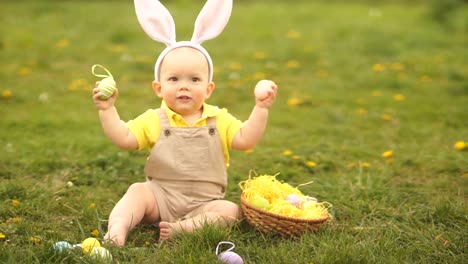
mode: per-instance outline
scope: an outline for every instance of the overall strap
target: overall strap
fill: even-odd
[[[216,117],[208,117],[206,122],[207,126],[215,126],[216,124]]]
[[[157,112],[160,120],[160,124],[161,128],[168,127],[170,127],[170,123],[166,112],[164,109],[160,108],[156,109]]]

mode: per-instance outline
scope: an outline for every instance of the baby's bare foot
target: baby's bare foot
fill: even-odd
[[[161,241],[168,240],[172,238],[176,235],[177,230],[174,228],[174,224],[172,223],[162,221],[159,223],[160,235],[159,240]]]

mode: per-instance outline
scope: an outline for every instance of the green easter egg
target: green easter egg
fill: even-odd
[[[266,210],[270,207],[270,204],[268,200],[264,198],[259,196],[255,196],[249,200],[249,204],[253,205],[255,207]]]
[[[93,259],[97,260],[101,260],[112,261],[112,256],[111,254],[106,248],[102,247],[95,247],[90,251],[90,255]]]
[[[98,88],[100,89],[100,93],[102,94],[100,97],[101,100],[106,100],[110,97],[112,96],[116,89],[116,83],[112,77],[107,77],[100,81]]]

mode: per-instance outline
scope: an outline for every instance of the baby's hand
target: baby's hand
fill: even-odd
[[[103,95],[100,93],[100,89],[98,88],[99,82],[96,82],[96,85],[94,89],[93,90],[93,96],[92,96],[94,103],[99,110],[105,110],[110,108],[113,107],[115,102],[118,95],[118,89],[116,89],[112,96],[105,100],[100,99],[100,97]]]
[[[256,101],[256,105],[259,107],[266,108],[270,108],[274,102],[276,97],[278,87],[277,86],[273,81],[269,80],[262,80],[257,83],[257,84],[254,91]]]

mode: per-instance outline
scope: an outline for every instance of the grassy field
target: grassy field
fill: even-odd
[[[468,254],[467,194],[468,180],[468,124],[467,8],[465,4],[435,20],[434,10],[428,4],[378,4],[326,3],[306,1],[296,3],[236,1],[230,22],[221,36],[204,44],[214,59],[217,88],[209,103],[227,108],[240,119],[246,119],[253,106],[253,87],[259,79],[268,78],[276,81],[280,88],[278,99],[271,112],[268,130],[261,143],[252,152],[232,152],[227,198],[239,203],[239,182],[248,178],[250,169],[260,174],[280,174],[278,178],[293,185],[315,181],[300,189],[305,193],[331,203],[334,220],[326,224],[318,233],[305,235],[297,239],[286,239],[258,233],[244,221],[229,229],[207,227],[195,233],[183,235],[169,243],[158,243],[158,229],[144,225],[131,233],[126,248],[108,246],[115,263],[216,263],[215,248],[218,242],[226,240],[236,243],[236,252],[248,263],[463,263]],[[110,210],[132,182],[144,181],[143,168],[148,151],[126,152],[118,150],[103,135],[90,94],[96,79],[91,73],[91,65],[98,63],[105,65],[114,74],[120,90],[117,106],[123,119],[127,120],[161,104],[151,90],[154,61],[164,46],[149,39],[140,28],[134,14],[133,1],[61,2],[36,1],[21,3],[1,1],[0,8],[1,35],[0,54],[0,263],[85,263],[94,261],[75,251],[62,255],[51,250],[52,243],[64,240],[76,245],[90,235],[102,240]],[[195,18],[202,5],[202,1],[181,1],[166,3],[176,20],[178,40],[190,39]]]

